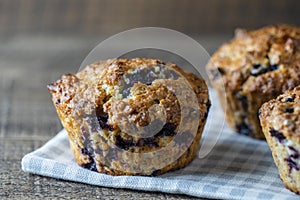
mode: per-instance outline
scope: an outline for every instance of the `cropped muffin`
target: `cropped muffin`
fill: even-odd
[[[261,29],[252,31],[238,30],[236,32],[235,38],[229,42],[224,44],[212,57],[207,66],[207,68],[212,84],[217,91],[223,108],[226,109],[226,120],[229,126],[237,132],[255,138],[264,139],[258,116],[258,111],[262,104],[276,97],[285,91],[291,89],[300,84],[300,28],[290,25],[267,26]]]
[[[47,87],[52,95],[52,99],[62,123],[68,134],[72,151],[78,164],[91,170],[112,175],[158,175],[166,172],[184,167],[193,160],[198,151],[199,144],[210,106],[208,91],[205,81],[191,73],[183,71],[173,63],[166,64],[159,60],[140,58],[133,59],[112,59],[89,65],[76,74],[66,74],[59,80]]]
[[[260,119],[264,134],[272,152],[273,157],[277,166],[279,170],[280,176],[284,183],[287,188],[294,192],[300,194],[300,85],[292,90],[288,91],[284,94],[279,96],[275,99],[268,102],[263,105],[260,110]]]

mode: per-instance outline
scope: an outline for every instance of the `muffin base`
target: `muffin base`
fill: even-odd
[[[289,159],[294,155],[299,153],[300,151],[300,145],[298,145],[285,139],[279,141],[277,137],[271,136],[270,130],[275,130],[274,127],[271,127],[267,125],[263,127],[263,131],[264,131],[267,142],[272,152],[272,155],[274,159],[276,165],[279,171],[280,177],[282,180],[286,188],[297,194],[300,194],[300,173],[299,168],[300,166],[296,166],[292,167],[295,161],[291,159],[289,164]],[[299,164],[300,163],[300,159],[297,159]]]

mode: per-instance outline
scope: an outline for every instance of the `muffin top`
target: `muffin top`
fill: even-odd
[[[222,76],[226,89],[233,91],[238,90],[242,87],[244,92],[271,93],[282,93],[286,90],[294,87],[299,84],[300,76],[300,65],[299,61],[300,55],[300,51],[299,47],[300,41],[300,30],[297,26],[285,25],[269,26],[258,30],[250,31],[242,30],[240,29],[236,30],[235,38],[221,46],[219,50],[213,55],[207,67],[212,80],[218,82]]]
[[[269,127],[272,127],[270,131],[271,135],[277,138],[279,142],[283,142],[286,139],[291,139],[296,142],[300,144],[300,86],[296,86],[293,90],[290,90],[279,96],[275,99],[268,102],[263,105],[260,110],[260,117],[262,126],[266,126],[268,124]]]
[[[96,130],[106,130],[110,133],[106,136],[106,140],[113,140],[116,145],[123,149],[137,152],[150,150],[138,147],[145,143],[153,143],[148,145],[150,149],[159,146],[164,146],[164,144],[170,142],[176,131],[184,132],[189,131],[193,125],[205,120],[207,116],[208,108],[210,104],[208,96],[208,90],[204,80],[191,73],[185,72],[174,64],[170,63],[164,63],[160,60],[141,58],[133,59],[112,59],[96,63],[88,66],[76,74],[69,74],[65,75],[58,81],[48,86],[54,102],[59,114],[66,126],[73,130],[77,127],[83,128],[81,124],[89,123]],[[80,139],[76,139],[76,134],[69,133],[71,138],[80,141]],[[146,135],[150,133],[156,132],[156,135]],[[164,137],[164,141],[159,139]]]

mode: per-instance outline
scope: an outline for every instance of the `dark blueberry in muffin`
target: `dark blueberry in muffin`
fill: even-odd
[[[117,135],[116,138],[116,146],[124,150],[128,150],[130,147],[135,146],[135,142],[134,144],[132,137],[131,139],[125,139],[120,136],[121,135]]]
[[[60,99],[57,99],[56,102],[56,104],[59,104],[61,102]]]
[[[126,97],[130,94],[130,90],[131,88],[134,84],[139,82],[148,85],[146,86],[152,85],[152,82],[158,79],[164,78],[165,79],[171,79],[175,80],[179,78],[180,77],[178,73],[171,69],[169,69],[165,66],[161,64],[158,64],[149,69],[144,69],[138,70],[135,72],[128,74],[124,75],[124,79],[130,80],[128,84],[123,80],[121,80],[121,85],[123,85],[122,96]],[[155,69],[159,66],[159,70]]]
[[[92,162],[85,164],[80,165],[84,168],[89,169],[89,170],[97,172],[97,169],[96,164],[93,160]]]
[[[81,153],[87,155],[89,155],[89,152],[87,148],[81,148]]]
[[[294,168],[295,170],[299,171],[299,167],[297,163],[291,158],[291,156],[288,157],[290,158],[286,158],[285,160],[288,164],[290,168],[289,169],[289,173],[291,173]]]
[[[288,148],[294,152],[291,156],[292,158],[296,159],[300,158],[300,156],[299,151],[294,148],[295,147],[289,146]]]
[[[294,102],[294,99],[290,97],[288,97],[288,99],[287,97],[285,101],[288,102]]]
[[[163,172],[160,170],[155,170],[152,174],[151,176],[156,176],[161,174]]]
[[[239,100],[241,104],[243,109],[246,110],[248,109],[247,97],[241,94],[241,92],[238,92],[236,95],[237,99]]]
[[[273,65],[265,66],[260,64],[257,64],[253,65],[253,66],[251,70],[251,75],[254,76],[258,76],[265,73],[277,70],[277,68],[278,70],[280,66],[278,65]]]
[[[286,108],[285,112],[289,113],[293,113],[294,111],[294,109],[292,108]]]
[[[218,71],[221,75],[225,75],[225,70],[222,68],[218,67],[217,69]]]
[[[284,160],[288,163],[289,167],[289,172],[292,173],[290,172],[294,169],[298,171],[299,171],[299,167],[296,161],[296,160],[300,158],[300,155],[298,150],[297,150],[292,146],[288,146],[289,149],[293,151],[293,153],[287,158]]]
[[[246,135],[250,135],[252,134],[252,130],[250,126],[246,124],[247,123],[243,121],[243,122],[237,125],[236,128],[240,134],[244,135],[248,136]]]
[[[281,134],[281,132],[274,129],[270,129],[270,134],[271,136],[276,138],[281,144],[286,138],[283,134],[282,132]]]

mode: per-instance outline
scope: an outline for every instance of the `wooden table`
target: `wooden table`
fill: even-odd
[[[96,37],[60,36],[48,36],[42,35],[30,36],[23,35],[19,36],[0,38],[0,181],[0,199],[39,199],[43,198],[48,199],[58,198],[73,199],[92,199],[96,198],[113,199],[193,199],[189,196],[137,191],[100,187],[66,181],[24,173],[21,169],[21,160],[24,155],[36,149],[41,146],[56,134],[62,128],[54,108],[50,99],[50,95],[47,90],[46,85],[51,82],[59,78],[63,73],[76,72],[82,61],[86,55],[101,39]],[[211,53],[225,39],[207,37],[200,40]]]

